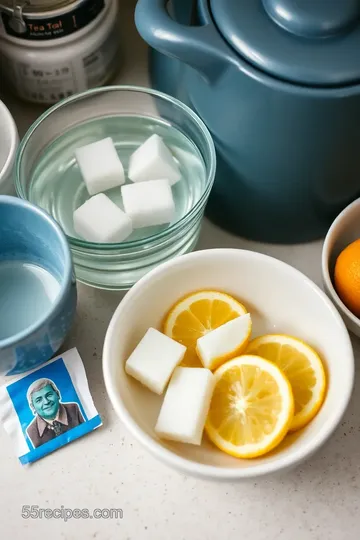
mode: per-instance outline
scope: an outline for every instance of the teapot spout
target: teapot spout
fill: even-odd
[[[222,39],[211,21],[209,13],[204,13],[205,24],[201,26],[185,26],[172,19],[166,8],[167,0],[138,0],[135,12],[135,20],[136,26],[141,36],[151,47],[168,56],[179,60],[187,64],[199,72],[207,79],[212,81],[218,78],[229,65],[234,62],[234,57],[230,49]]]

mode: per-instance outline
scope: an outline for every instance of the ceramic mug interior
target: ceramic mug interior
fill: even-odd
[[[70,251],[63,233],[56,223],[42,210],[22,200],[8,196],[0,196],[0,293],[1,297],[0,314],[0,371],[13,370],[15,362],[18,371],[30,367],[26,360],[34,356],[31,363],[48,360],[51,356],[62,335],[65,321],[64,306],[67,302],[72,285],[72,265]],[[66,309],[72,311],[72,301]],[[59,330],[54,326],[54,322],[59,323]],[[51,331],[47,328],[49,324],[53,327]],[[57,334],[56,340],[53,334]],[[62,322],[60,316],[64,317]]]
[[[282,262],[264,255],[243,250],[215,249],[190,254],[164,264],[140,280],[126,296],[115,312],[106,335],[103,358],[104,377],[108,393],[118,415],[135,437],[158,458],[187,474],[193,474],[205,478],[233,480],[263,475],[291,467],[308,457],[324,443],[339,423],[348,403],[352,390],[354,374],[353,352],[347,330],[334,306],[320,289],[304,275]],[[126,375],[124,371],[125,361],[149,327],[160,328],[163,316],[174,302],[190,292],[206,288],[226,291],[241,300],[251,313],[253,321],[253,336],[265,333],[286,333],[303,339],[316,348],[324,360],[328,376],[328,386],[326,398],[322,408],[314,420],[304,429],[287,437],[279,447],[266,456],[253,460],[238,460],[219,451],[204,437],[201,447],[168,442],[157,438],[154,429],[162,399]]]

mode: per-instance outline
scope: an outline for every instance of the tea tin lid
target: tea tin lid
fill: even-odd
[[[219,30],[230,44],[244,59],[258,68],[280,79],[311,86],[336,86],[350,84],[360,80],[360,0],[210,0],[212,14]]]
[[[21,6],[23,13],[40,13],[46,11],[52,11],[72,4],[77,0],[14,0],[0,0],[0,4],[6,7],[10,8],[14,8],[14,6]]]

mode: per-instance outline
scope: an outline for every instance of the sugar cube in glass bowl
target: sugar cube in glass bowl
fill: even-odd
[[[73,216],[75,232],[82,238],[90,242],[103,243],[116,243],[124,241],[132,232],[132,225],[131,218],[127,215],[113,202],[104,193],[99,193],[88,200],[75,211]]]
[[[126,213],[132,220],[134,229],[170,223],[175,217],[175,204],[171,188],[167,180],[161,179],[135,184],[129,184],[122,186],[121,190],[124,208]]]
[[[125,183],[125,178],[124,169],[111,137],[106,138],[89,144],[75,150],[75,155],[85,184],[90,195],[94,195],[98,193],[106,191],[114,187],[119,186]]]
[[[164,143],[162,138],[158,134],[153,134],[130,156],[128,176],[134,182],[141,182],[155,180],[160,178],[164,178],[168,180],[170,185],[173,185],[181,179],[181,174],[178,166],[168,147]]]

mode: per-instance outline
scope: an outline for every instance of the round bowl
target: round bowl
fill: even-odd
[[[76,282],[74,278],[71,254],[66,238],[60,227],[49,215],[39,208],[16,197],[0,195],[0,268],[4,268],[3,264],[7,265],[16,262],[35,265],[51,274],[59,284],[59,291],[48,308],[38,308],[38,317],[34,316],[33,306],[27,304],[26,300],[16,298],[13,303],[9,299],[6,305],[6,313],[10,320],[15,318],[19,312],[19,301],[23,303],[23,310],[32,310],[32,323],[14,333],[2,334],[0,338],[0,374],[11,375],[27,371],[49,360],[58,350],[69,333],[75,315],[77,299]],[[16,274],[31,291],[35,283],[28,279],[29,274]],[[55,284],[42,281],[42,286],[46,290]],[[3,326],[0,320],[0,328],[3,332]]]
[[[15,161],[16,152],[19,140],[17,128],[14,120],[8,109],[0,99],[0,194],[11,194],[15,193],[15,190],[13,182],[13,169]]]
[[[323,247],[322,254],[322,272],[324,287],[328,295],[334,303],[339,311],[348,329],[357,336],[360,337],[360,319],[349,310],[339,297],[334,287],[333,278],[336,260],[338,256],[345,247],[354,241],[360,238],[360,198],[349,205],[340,213],[331,226],[326,236]]]
[[[31,127],[23,139],[18,152],[16,164],[16,189],[19,196],[45,209],[60,224],[67,236],[72,250],[77,280],[92,286],[107,289],[128,289],[141,277],[160,263],[192,250],[198,238],[204,209],[213,183],[216,165],[215,149],[210,134],[203,123],[191,109],[169,96],[150,89],[127,86],[112,86],[92,90],[69,97],[46,111]],[[76,236],[73,225],[73,212],[90,197],[81,176],[74,154],[75,149],[107,137],[111,137],[127,174],[130,154],[153,133],[159,134],[172,152],[179,165],[183,177],[172,189],[176,210],[175,220],[168,225],[135,230],[127,240],[121,243],[103,244],[88,242]],[[122,206],[120,187],[105,192],[117,205]]]
[[[297,465],[310,456],[324,444],[339,424],[348,404],[352,391],[354,379],[354,359],[350,339],[344,323],[333,305],[323,292],[310,280],[298,271],[284,263],[271,257],[250,251],[229,249],[216,249],[192,253],[161,265],[139,281],[127,294],[114,313],[106,335],[103,354],[103,369],[106,388],[111,401],[118,416],[137,440],[155,456],[168,465],[185,473],[208,479],[234,481],[240,479],[256,477],[285,470]],[[273,332],[290,334],[301,338],[316,348],[324,361],[328,377],[328,388],[324,403],[319,413],[309,425],[299,432],[287,436],[281,445],[266,456],[251,460],[236,459],[223,453],[212,445],[204,434],[202,446],[196,446],[173,443],[159,439],[155,433],[154,428],[163,398],[152,393],[125,374],[124,363],[149,326],[160,328],[163,316],[174,302],[188,293],[205,288],[224,290],[237,297],[248,307],[253,319],[253,335]]]

